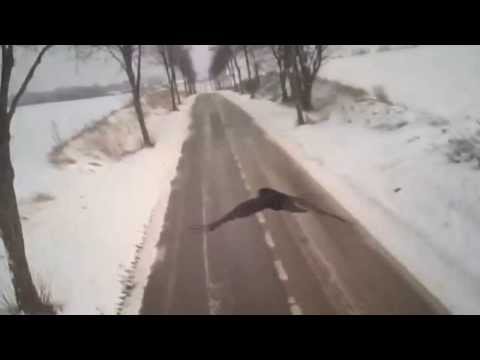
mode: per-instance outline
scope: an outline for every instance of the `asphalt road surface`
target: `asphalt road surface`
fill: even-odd
[[[403,267],[384,251],[365,229],[320,186],[281,149],[271,141],[244,111],[218,94],[200,94],[193,107],[189,138],[185,141],[170,197],[163,230],[158,243],[166,252],[154,262],[145,290],[140,314],[196,314],[200,315],[243,314],[256,315],[295,314],[442,314],[447,312]],[[320,208],[347,219],[348,223],[313,212],[301,213],[267,210],[239,219],[227,222],[211,232],[195,230],[191,226],[207,224],[219,219],[239,204],[256,196],[259,189],[267,187],[288,194],[305,198]]]

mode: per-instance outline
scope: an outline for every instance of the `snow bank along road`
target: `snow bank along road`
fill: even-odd
[[[192,108],[191,132],[183,147],[170,197],[163,230],[157,245],[158,253],[145,289],[140,313],[145,314],[429,314],[446,313],[445,308],[437,301],[399,264],[379,247],[378,243],[307,174],[282,150],[267,138],[244,111],[218,94],[201,94]],[[307,198],[319,207],[348,219],[349,224],[314,213],[295,213],[267,210],[248,217],[227,223],[212,232],[192,231],[191,226],[209,223],[220,218],[239,204],[252,197],[264,186],[292,195]]]

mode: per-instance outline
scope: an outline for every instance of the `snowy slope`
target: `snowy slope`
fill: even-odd
[[[320,71],[319,76],[339,81],[346,84],[357,86],[370,90],[377,85],[382,85],[391,99],[396,103],[402,103],[410,107],[429,112],[453,121],[460,117],[468,115],[480,115],[480,105],[478,91],[480,87],[480,46],[450,45],[424,45],[417,48],[373,54],[366,56],[337,59],[326,64]]]
[[[395,256],[454,313],[480,313],[480,244],[478,240],[480,233],[480,189],[478,185],[479,163],[467,159],[454,164],[447,155],[452,151],[452,140],[472,137],[468,151],[474,152],[480,150],[480,113],[477,100],[480,93],[479,47],[442,46],[436,47],[425,46],[413,49],[332,60],[322,71],[320,75],[370,90],[375,85],[382,85],[395,105],[353,96],[334,84],[318,82],[314,91],[315,104],[326,104],[310,116],[317,124],[295,127],[295,110],[264,100],[251,100],[231,93],[227,95],[251,113],[258,123],[317,178],[378,240],[385,248]]]
[[[131,95],[126,95],[111,96],[92,99],[43,104],[19,107],[12,122],[12,136],[11,145],[14,168],[16,173],[15,184],[17,196],[21,199],[31,196],[36,192],[51,192],[57,185],[52,183],[52,175],[57,171],[48,164],[48,154],[57,142],[56,136],[59,136],[60,140],[66,140],[84,127],[94,122],[125,105],[131,100]]]

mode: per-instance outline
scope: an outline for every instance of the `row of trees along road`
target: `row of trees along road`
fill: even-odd
[[[264,46],[252,45],[217,45],[210,48],[214,51],[210,68],[210,74],[211,78],[216,79],[216,88],[221,89],[224,87],[218,77],[225,74],[231,77],[234,89],[242,94],[248,92],[253,99],[259,86],[259,64],[256,59],[255,51]],[[243,57],[245,68],[247,72],[247,76],[246,80],[243,79],[240,65],[241,57]]]
[[[11,134],[10,129],[19,101],[26,91],[39,66],[46,55],[54,46],[50,45],[27,46],[35,53],[35,57],[15,94],[11,94],[11,85],[12,75],[15,64],[16,45],[1,45],[0,113],[0,236],[3,240],[7,255],[15,297],[19,310],[27,314],[54,313],[53,306],[43,303],[38,291],[33,281],[26,255],[24,238],[22,228],[14,186],[14,169],[12,163],[10,145]],[[148,58],[160,53],[160,46],[168,56],[164,66],[168,74],[170,91],[173,87],[179,104],[180,98],[176,84],[174,68],[180,69],[184,79],[187,94],[195,94],[195,75],[189,50],[182,45],[159,45],[154,47],[142,45],[86,45],[74,47],[79,59],[85,60],[94,53],[100,51],[107,52],[117,61],[125,72],[129,82],[133,99],[133,103],[145,147],[152,147],[153,143],[150,137],[146,126],[141,101],[142,59],[144,51]],[[172,108],[176,109],[175,101],[172,96]]]
[[[319,70],[327,58],[326,53],[328,45],[218,45],[211,48],[213,54],[210,66],[210,77],[215,80],[216,88],[221,90],[224,86],[219,79],[223,76],[230,76],[233,84],[233,89],[243,94],[246,87],[252,99],[260,86],[259,73],[259,64],[255,57],[256,51],[268,47],[276,62],[283,103],[292,102],[296,105],[298,126],[305,124],[304,111],[312,111],[312,91],[314,82]],[[248,77],[248,82],[243,82],[238,57],[241,52],[244,58]],[[250,67],[254,63],[255,78],[252,78]]]
[[[179,45],[156,45],[156,55],[160,63],[163,64],[170,89],[171,105],[173,111],[177,111],[178,107],[181,103],[181,99],[179,94],[177,78],[175,69],[178,68],[182,75],[184,84],[184,90],[187,95],[191,95],[196,93],[196,74],[193,66],[193,62],[189,50],[185,46]]]

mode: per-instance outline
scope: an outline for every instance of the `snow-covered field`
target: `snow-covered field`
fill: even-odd
[[[478,92],[480,85],[480,46],[473,46],[457,45],[453,46],[435,45],[424,45],[420,47],[380,53],[376,53],[366,56],[343,58],[328,62],[320,71],[319,76],[370,90],[377,85],[382,85],[389,96],[397,103],[406,104],[409,108],[426,111],[446,119],[454,123],[469,115],[473,117],[480,115],[480,104]]]
[[[116,136],[97,137],[109,146],[129,146],[140,139],[140,133],[132,109],[126,109],[110,114],[112,110],[119,109],[130,99],[121,96],[21,107],[14,121],[12,155],[16,172],[16,185],[20,199],[20,205],[28,258],[34,278],[46,285],[51,294],[53,301],[62,305],[64,314],[112,314],[116,312],[122,290],[121,282],[135,255],[136,245],[140,244],[154,205],[158,217],[162,219],[176,167],[182,143],[186,135],[189,121],[189,109],[194,97],[187,99],[179,112],[169,113],[161,108],[146,108],[146,123],[156,144],[154,148],[132,153],[119,161],[111,158],[100,151],[94,151],[90,154],[82,153],[81,137],[64,149],[77,161],[62,168],[53,167],[47,160],[47,154],[56,144],[52,136],[51,121],[55,121],[61,138],[65,140],[87,125],[108,115],[108,122]],[[0,249],[0,292],[11,296],[12,290],[2,245]],[[47,197],[33,199],[33,194],[44,193]],[[138,140],[132,143],[132,133]],[[96,149],[90,144],[90,150]],[[86,137],[84,141],[92,140]]]
[[[331,51],[329,51],[333,58],[345,57],[356,56],[361,56],[378,52],[386,52],[407,49],[413,47],[420,46],[418,45],[329,45]]]
[[[325,62],[340,58],[357,58],[376,53],[387,53],[401,51],[408,49],[420,47],[424,45],[328,45],[326,52],[328,58]],[[262,75],[271,71],[278,71],[277,64],[272,54],[271,50],[268,46],[255,51],[255,59],[259,66],[259,71]],[[237,58],[243,79],[247,79],[247,72],[245,59],[242,50],[237,53]],[[225,77],[226,82],[231,82],[230,77]]]
[[[12,136],[11,145],[13,161],[16,174],[15,183],[17,195],[21,200],[31,196],[38,192],[50,192],[55,189],[55,185],[52,181],[52,176],[59,172],[48,163],[48,153],[58,142],[66,140],[86,126],[91,124],[131,101],[131,94],[120,95],[81,100],[25,106],[19,107],[12,123]]]
[[[371,94],[364,97],[341,89],[335,83],[320,82],[316,85],[314,98],[317,104],[323,104],[322,110],[310,114],[317,124],[295,127],[295,110],[263,99],[255,100],[229,92],[224,94],[248,111],[265,130],[300,162],[395,256],[454,313],[467,314],[480,313],[480,210],[479,164],[475,159],[480,153],[480,46],[422,46],[421,47],[331,60],[321,71],[320,76],[365,89]],[[384,88],[393,105],[372,99],[373,87],[380,85]],[[453,142],[459,139],[468,140],[463,153],[457,148],[456,163],[452,162]]]

